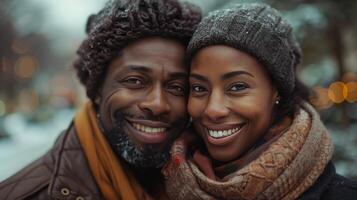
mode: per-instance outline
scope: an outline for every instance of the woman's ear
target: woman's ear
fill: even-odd
[[[276,88],[274,88],[274,92],[273,99],[274,104],[278,105],[280,102],[280,97],[278,92]]]

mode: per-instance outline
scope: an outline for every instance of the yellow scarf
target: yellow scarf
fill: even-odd
[[[98,127],[96,116],[92,105],[89,101],[78,112],[75,117],[75,128],[81,144],[87,158],[92,173],[105,199],[110,200],[136,200],[145,198],[146,199],[151,199],[144,191],[138,183],[132,173],[118,160],[105,138],[103,134]]]

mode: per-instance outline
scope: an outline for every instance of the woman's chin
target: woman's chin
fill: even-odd
[[[215,147],[211,148],[210,146],[207,146],[207,149],[209,153],[211,158],[216,161],[220,162],[224,162],[224,163],[236,160],[237,159],[240,157],[241,153],[237,152],[233,152],[231,148],[227,147],[229,148],[219,147]]]

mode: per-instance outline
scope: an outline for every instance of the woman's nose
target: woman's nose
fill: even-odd
[[[224,95],[219,92],[212,92],[209,98],[209,99],[208,103],[204,112],[204,115],[208,118],[213,121],[218,121],[223,118],[224,118],[229,115],[229,109],[226,107],[225,102]]]

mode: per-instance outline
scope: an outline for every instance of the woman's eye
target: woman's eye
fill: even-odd
[[[242,83],[237,83],[233,85],[229,88],[229,91],[241,91],[248,88],[248,86],[246,84]]]
[[[202,92],[206,91],[205,90],[205,88],[197,85],[193,85],[191,88],[192,91],[197,93]]]

